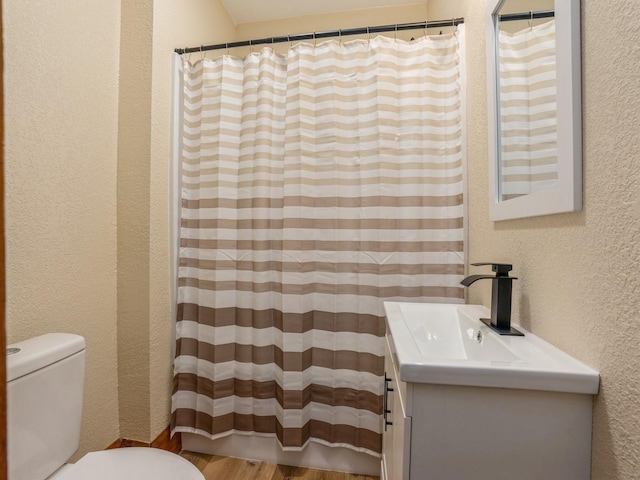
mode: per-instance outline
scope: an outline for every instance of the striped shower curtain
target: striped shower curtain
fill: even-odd
[[[184,61],[181,214],[177,333],[173,402],[172,431],[197,433],[213,439],[232,433],[276,436],[284,449],[299,450],[312,441],[378,455],[381,449],[381,428],[384,318],[382,300],[461,302],[464,259],[462,53],[463,27],[457,33],[408,42],[381,37],[349,42],[330,41],[316,45],[297,44],[285,56],[266,49],[242,59],[228,56],[215,60]]]
[[[557,126],[555,20],[512,33],[500,30],[499,46],[500,56],[500,103],[501,125],[501,198],[505,200],[554,187],[558,181],[557,158]]]

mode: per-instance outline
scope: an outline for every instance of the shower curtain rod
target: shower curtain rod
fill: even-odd
[[[327,31],[288,35],[251,40],[223,43],[214,45],[186,48],[179,48],[175,49],[175,53],[179,54],[192,53],[240,47],[262,45],[291,42],[296,42],[306,40],[313,40],[336,37],[380,33],[387,32],[425,29],[426,28],[440,28],[452,26],[456,26],[464,22],[464,18],[453,18],[448,20],[444,20],[376,26]]]
[[[519,13],[503,14],[499,15],[499,21],[508,21],[531,20],[547,18],[552,18],[555,14],[554,10],[546,10],[544,11],[532,11]]]

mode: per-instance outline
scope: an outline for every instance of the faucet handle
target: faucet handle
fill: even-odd
[[[508,276],[508,272],[510,272],[513,268],[511,264],[491,263],[472,263],[471,266],[488,266],[488,265],[492,266],[492,271],[495,272],[497,277],[504,276]]]

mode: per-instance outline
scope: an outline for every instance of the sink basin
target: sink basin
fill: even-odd
[[[416,304],[408,303],[399,305],[402,318],[411,334],[416,346],[424,358],[434,360],[443,359],[471,360],[497,362],[512,362],[517,361],[518,357],[494,336],[485,334],[486,328],[474,321],[465,308],[452,308],[447,305],[435,305],[426,312],[423,304]]]
[[[410,382],[538,390],[596,394],[599,387],[599,373],[536,336],[519,327],[525,337],[500,336],[478,319],[490,317],[489,309],[479,305],[384,302],[388,335],[393,356],[401,381]]]

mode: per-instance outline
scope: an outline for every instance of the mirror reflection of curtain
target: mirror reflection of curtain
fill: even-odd
[[[554,187],[557,183],[557,129],[555,20],[512,33],[499,30],[499,57],[501,139],[500,166],[501,199],[505,200]]]
[[[464,43],[462,25],[457,34],[420,38],[412,43],[382,37],[345,43],[298,44],[284,57],[266,48],[243,59],[227,56],[184,64],[184,108],[182,170],[182,196],[177,333],[173,403],[172,432],[188,432],[216,438],[233,433],[275,435],[285,449],[298,450],[311,441],[348,447],[376,455],[380,454],[385,330],[383,300],[463,302],[464,236],[461,47]]]

